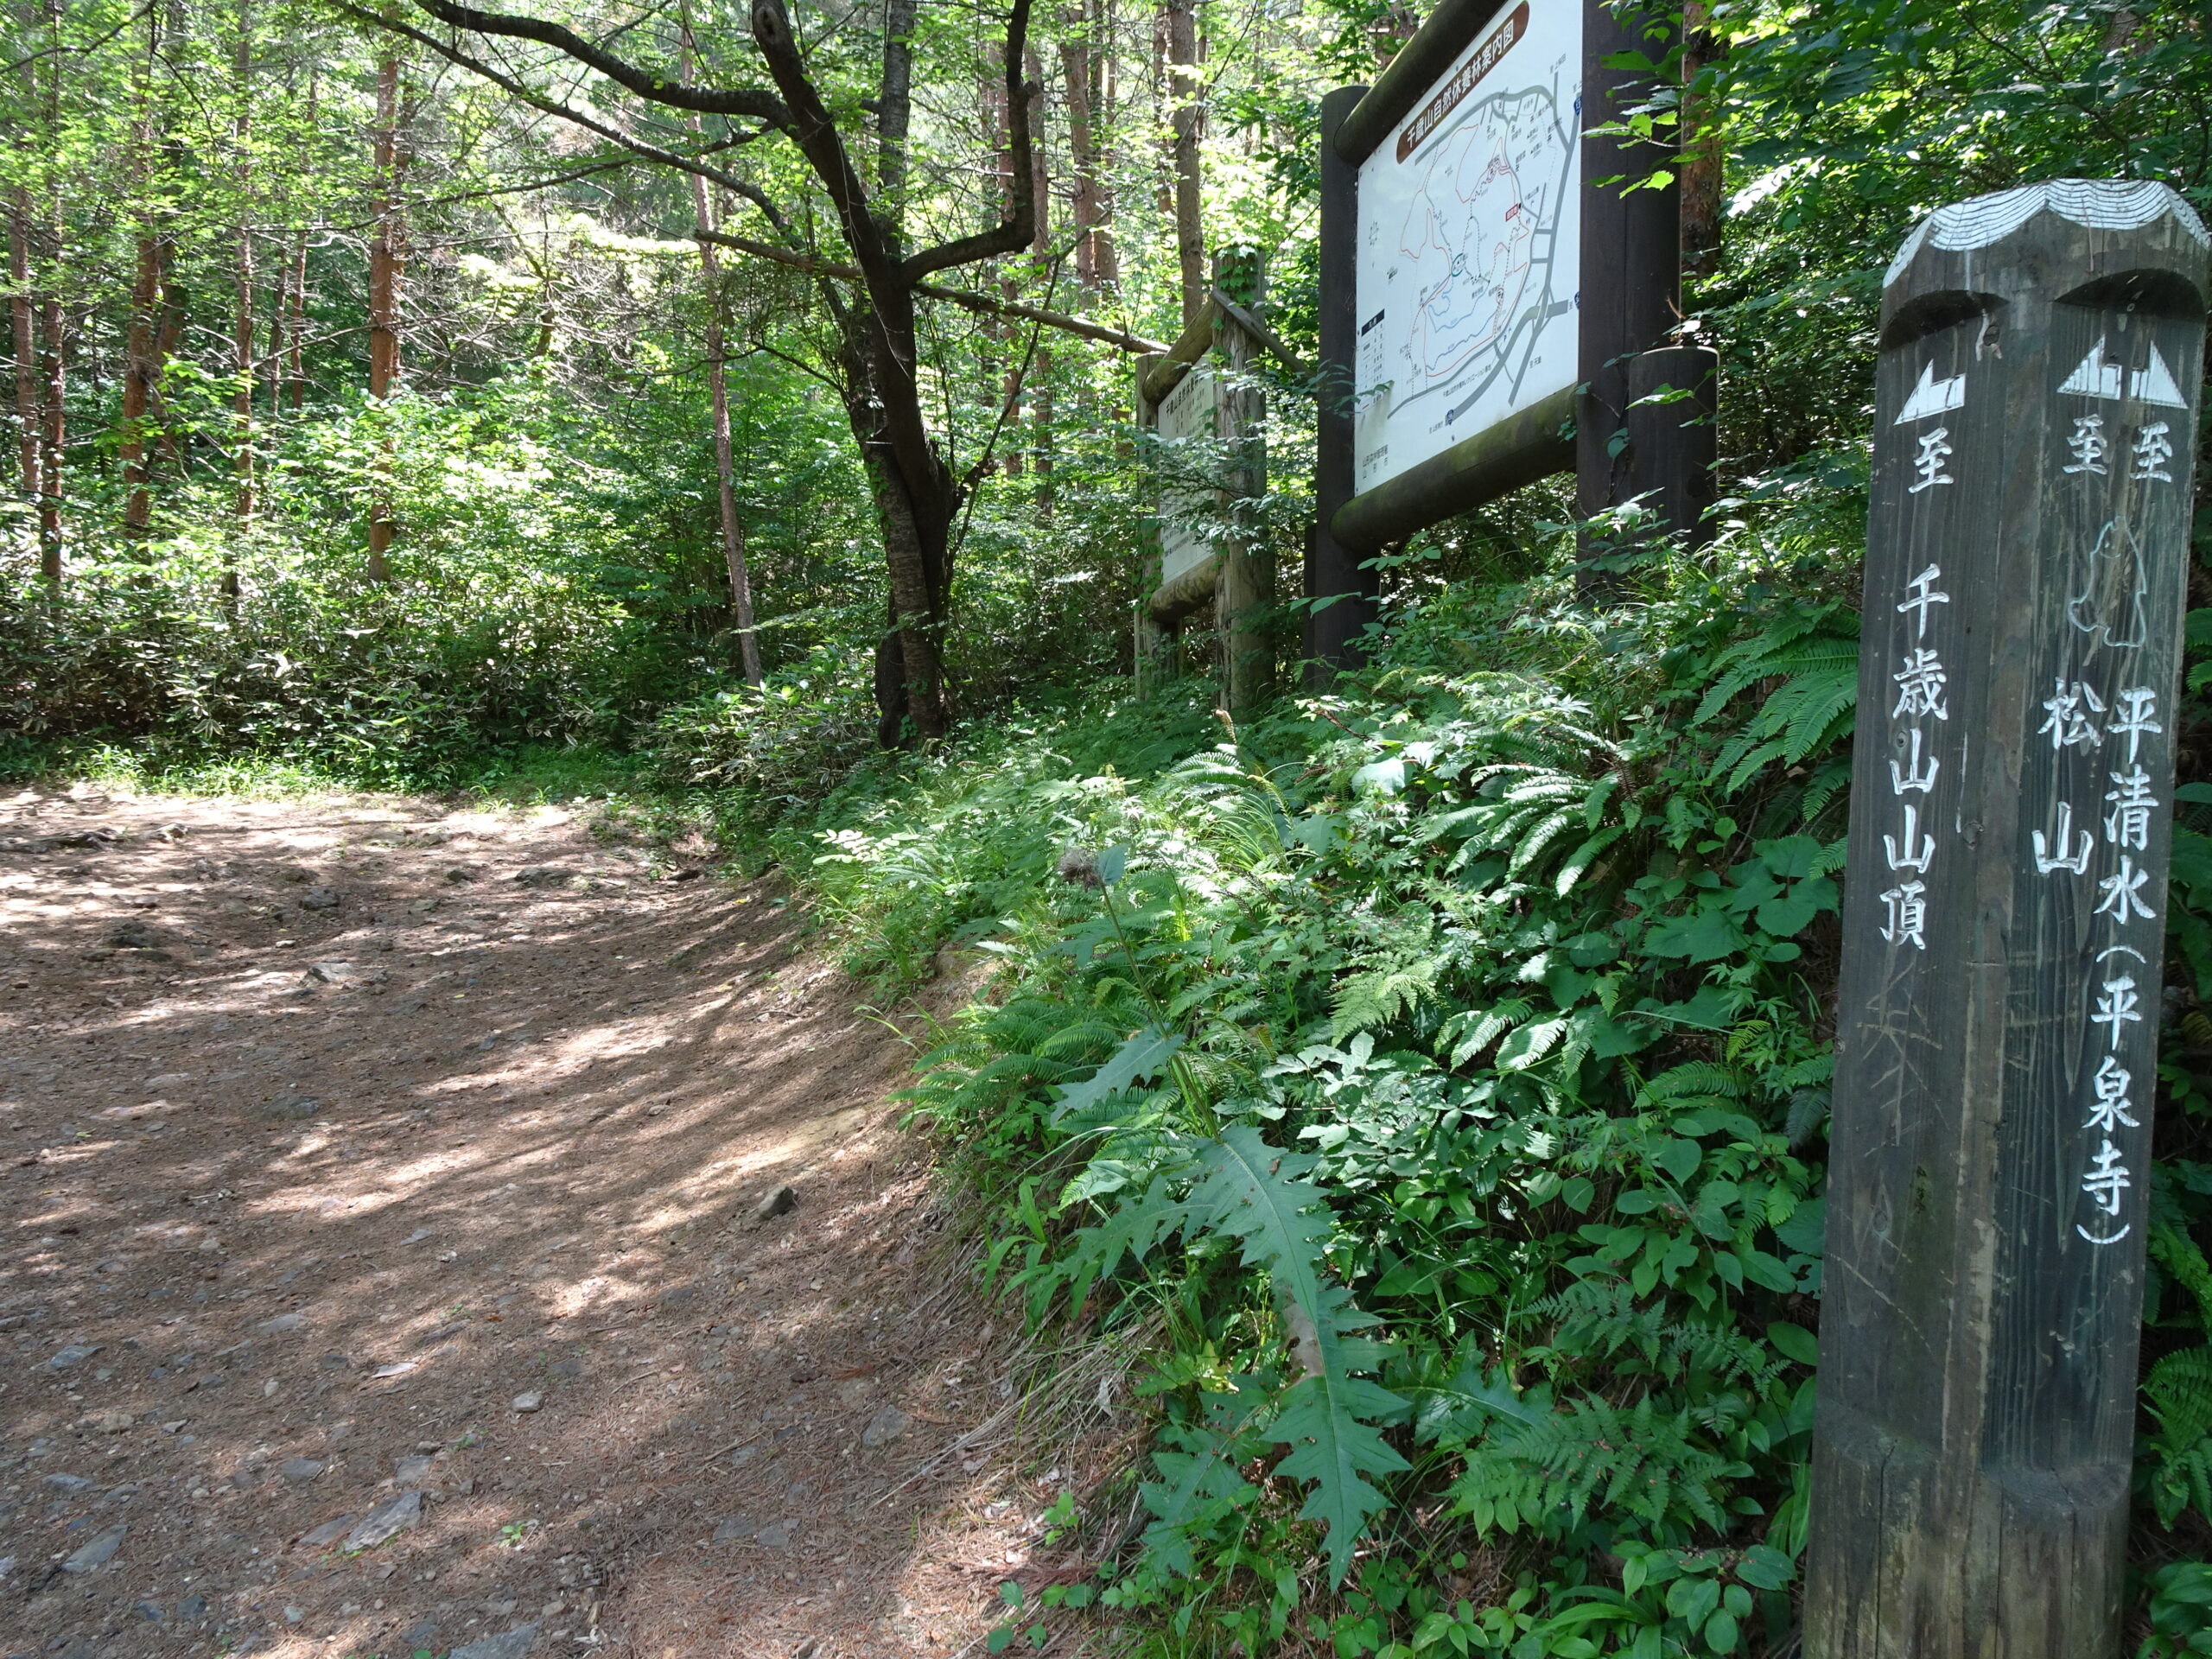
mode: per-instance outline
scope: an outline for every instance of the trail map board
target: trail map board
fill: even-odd
[[[1576,0],[1522,0],[1483,29],[1359,168],[1353,488],[1362,493],[1574,385],[1577,379],[1582,5]]]
[[[1185,472],[1198,470],[1212,459],[1205,448],[1220,436],[1219,423],[1223,400],[1220,376],[1210,367],[1197,367],[1188,372],[1158,405],[1157,430],[1160,442],[1176,451],[1176,465]],[[1218,521],[1220,492],[1186,486],[1165,492],[1160,503],[1161,586],[1213,557],[1217,547],[1206,533],[1210,524]]]

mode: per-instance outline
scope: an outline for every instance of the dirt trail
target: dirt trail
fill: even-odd
[[[0,1655],[520,1655],[926,1656],[982,1650],[1000,1581],[1023,1571],[1050,1491],[1021,1484],[955,1442],[1001,1403],[989,1319],[946,1264],[925,1149],[893,1126],[908,1052],[797,938],[768,889],[735,890],[593,835],[563,812],[453,811],[417,799],[107,799],[83,791],[0,800]]]

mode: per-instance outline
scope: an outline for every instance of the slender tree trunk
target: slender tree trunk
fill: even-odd
[[[306,387],[303,363],[303,343],[306,319],[306,296],[308,233],[302,229],[295,233],[290,286],[291,317],[288,360],[284,377],[288,384],[289,408],[296,415],[303,407]]]
[[[744,532],[734,499],[732,433],[728,401],[721,289],[715,247],[702,236],[699,246],[709,306],[706,340],[720,524],[744,677],[751,686],[761,686],[764,676],[754,618]],[[690,177],[696,226],[703,233],[715,229],[714,208],[704,178],[695,173]],[[693,41],[687,12],[683,29],[683,73],[688,84],[692,69]],[[689,120],[696,132],[702,124],[695,112]]]
[[[149,403],[162,450],[173,469],[181,471],[184,463],[176,424],[170,421],[162,383],[167,363],[174,359],[181,346],[188,315],[188,298],[177,274],[174,238],[166,235],[158,240],[157,250],[161,299],[153,367],[149,386]]]
[[[1174,106],[1171,122],[1176,238],[1181,282],[1183,325],[1187,330],[1205,312],[1207,285],[1206,257],[1202,216],[1201,142],[1204,122],[1203,87],[1199,70],[1195,19],[1196,0],[1164,0],[1166,28],[1166,54]]]
[[[303,358],[307,303],[308,232],[304,226],[295,232],[292,253],[291,290],[292,315],[289,362],[285,371],[290,408],[296,415],[303,408],[306,387]],[[307,124],[310,130],[317,130],[319,75],[316,68],[311,65],[307,95]]]
[[[1049,522],[1054,503],[1052,486],[1054,407],[1051,377],[1052,364],[1050,350],[1040,348],[1033,353],[1033,389],[1031,397],[1033,468],[1039,480],[1035,498],[1040,519]],[[1047,277],[1051,269],[1051,199],[1047,165],[1040,145],[1032,158],[1033,211],[1035,225],[1032,247],[1032,264],[1039,281]],[[1041,134],[1044,127],[1043,67],[1034,50],[1027,54],[1024,71],[1033,90],[1030,100],[1030,128],[1033,135]]]
[[[1003,67],[995,63],[986,79],[985,99],[995,146],[997,178],[997,211],[1002,215],[1010,211],[1014,190],[1014,170]],[[1005,353],[1001,379],[999,412],[1008,423],[1019,421],[1023,385],[1023,374],[1019,325],[1008,319],[1001,323],[997,332]],[[1007,475],[1019,476],[1024,468],[1024,457],[1018,443],[1006,443],[999,463]],[[1002,272],[999,279],[1001,294],[1009,302],[1018,300],[1020,287],[1014,276]]]
[[[1120,277],[1117,252],[1112,230],[1115,214],[1114,166],[1115,154],[1111,136],[1116,132],[1118,65],[1114,0],[1093,0],[1095,36],[1091,55],[1092,172],[1096,218],[1092,236],[1097,281],[1102,293],[1110,296],[1119,289]]]
[[[19,451],[19,489],[27,506],[35,507],[41,496],[41,428],[35,333],[35,307],[31,289],[28,192],[19,187],[10,194],[8,213],[12,342],[16,367],[16,409]]]
[[[251,0],[238,0],[234,67],[238,105],[233,125],[238,154],[238,216],[235,274],[233,341],[237,380],[233,401],[233,467],[236,482],[235,511],[241,531],[251,526],[255,509],[254,416],[253,392],[255,381],[254,318],[255,251],[252,219],[251,106]],[[225,596],[234,601],[239,590],[236,565],[227,558],[222,581]]]
[[[285,359],[285,331],[289,314],[291,259],[280,243],[276,255],[268,324],[268,347],[261,360],[268,372],[256,379],[265,378],[269,388],[269,410],[272,421],[281,411],[283,396],[283,365]]]
[[[49,181],[51,220],[47,233],[48,276],[38,310],[43,402],[38,524],[41,575],[51,587],[58,588],[62,578],[63,559],[61,512],[64,499],[64,455],[66,448],[67,319],[58,289],[63,259],[64,224],[59,178]],[[48,135],[60,134],[61,59],[54,54],[46,59],[45,114]],[[47,44],[59,44],[61,17],[60,0],[47,0],[43,9]],[[25,70],[29,86],[36,88],[39,71],[35,65]]]
[[[49,294],[40,308],[41,359],[44,383],[39,527],[41,574],[50,584],[59,586],[62,574],[63,457],[66,447],[66,319],[60,301]]]
[[[912,43],[918,0],[885,0],[885,46],[878,110],[878,179],[874,217],[884,226],[895,250],[903,241],[905,194],[908,164],[907,149],[911,112]]]
[[[158,232],[149,225],[143,226],[137,239],[137,258],[122,387],[119,451],[125,495],[124,522],[125,536],[134,539],[145,537],[150,529],[150,465],[147,429],[156,372],[156,354],[159,327],[161,249]]]
[[[160,44],[160,19],[149,13],[145,57],[133,67],[137,116],[132,136],[132,178],[142,204],[135,242],[135,269],[123,371],[118,448],[124,493],[124,530],[126,538],[136,541],[148,535],[150,523],[150,471],[147,426],[153,397],[156,343],[158,337],[162,254],[160,229],[149,206],[156,162],[156,137],[151,92],[152,68]]]
[[[1682,113],[1681,224],[1681,244],[1684,275],[1707,276],[1717,268],[1722,244],[1723,206],[1723,157],[1720,136],[1710,99],[1692,91],[1685,95]],[[1713,32],[1711,0],[1683,0],[1684,51],[1682,73],[1686,83],[1693,86],[1701,72],[1726,57],[1726,41]]]
[[[1063,11],[1064,35],[1059,48],[1067,107],[1073,182],[1071,212],[1077,235],[1074,252],[1077,280],[1086,302],[1095,299],[1103,287],[1111,285],[1118,273],[1108,273],[1113,263],[1111,245],[1103,236],[1093,86],[1098,54],[1091,41],[1079,33],[1084,24],[1080,5],[1071,5]]]
[[[400,362],[399,301],[405,267],[401,194],[409,153],[401,131],[401,64],[395,54],[383,59],[378,67],[374,160],[376,196],[370,265],[370,397],[381,404],[396,391]],[[369,580],[381,584],[391,580],[389,554],[395,530],[389,489],[389,477],[395,446],[392,435],[385,440],[384,475],[370,504]]]

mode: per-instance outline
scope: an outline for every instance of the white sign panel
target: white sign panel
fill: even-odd
[[[1363,493],[1576,383],[1577,378],[1581,0],[1523,0],[1484,30],[1359,169],[1354,489]]]
[[[1218,435],[1222,400],[1220,377],[1211,369],[1198,367],[1190,371],[1158,406],[1156,434],[1163,444],[1184,447],[1184,453],[1173,454],[1168,464],[1182,474],[1211,469],[1217,462],[1211,443]],[[1205,534],[1205,526],[1219,516],[1210,510],[1218,499],[1218,491],[1185,487],[1163,491],[1160,510],[1163,585],[1211,557],[1216,546]]]

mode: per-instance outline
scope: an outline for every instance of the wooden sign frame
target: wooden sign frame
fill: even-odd
[[[1575,7],[1581,18],[1575,373],[1572,383],[1360,493],[1353,488],[1358,338],[1359,169],[1408,117],[1452,95],[1444,83],[1471,47],[1514,23],[1523,0],[1444,0],[1370,87],[1338,89],[1323,100],[1320,153],[1321,402],[1316,477],[1317,522],[1307,567],[1308,653],[1325,671],[1353,661],[1376,593],[1369,558],[1417,531],[1569,467],[1577,474],[1577,513],[1587,518],[1638,497],[1655,512],[1660,529],[1694,537],[1712,497],[1713,359],[1711,353],[1672,343],[1680,313],[1679,188],[1623,189],[1623,184],[1670,165],[1673,146],[1590,131],[1619,121],[1650,95],[1649,83],[1605,61],[1629,53],[1656,55],[1665,38],[1646,14],[1596,0],[1525,0],[1531,9]]]

